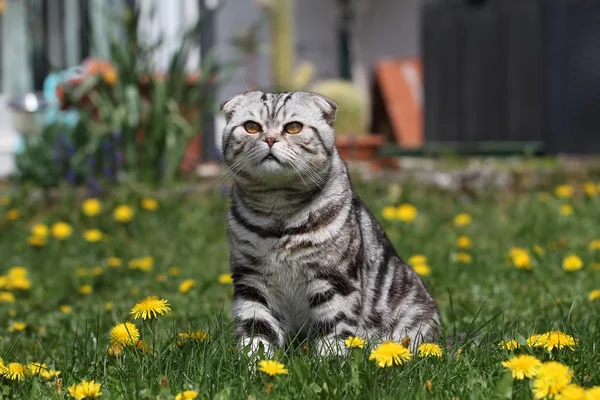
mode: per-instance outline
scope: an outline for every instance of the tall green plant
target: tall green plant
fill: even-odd
[[[114,180],[117,176],[153,184],[172,182],[177,177],[184,154],[190,140],[200,129],[202,110],[216,110],[214,91],[229,78],[235,62],[225,63],[217,74],[217,65],[212,55],[202,60],[201,73],[192,74],[186,73],[186,63],[192,46],[197,45],[199,26],[195,27],[185,35],[179,47],[171,57],[167,71],[163,74],[154,74],[152,62],[154,54],[163,42],[162,36],[154,43],[144,42],[139,35],[140,11],[127,10],[120,18],[120,32],[113,32],[109,41],[110,56],[108,61],[88,62],[84,78],[63,85],[63,102],[79,111],[80,121],[73,127],[52,127],[29,141],[25,152],[20,158],[18,177],[51,184],[67,177],[74,183],[94,182],[102,178]],[[67,150],[36,159],[49,163],[60,153],[61,165],[67,164],[52,178],[36,179],[41,175],[31,167],[37,163],[30,155],[54,148],[58,139]]]
[[[268,4],[268,11],[270,18],[271,54],[271,59],[274,89],[278,91],[299,90],[306,86],[311,79],[314,73],[314,67],[309,63],[303,63],[294,71],[295,59],[293,27],[292,0],[271,0]]]

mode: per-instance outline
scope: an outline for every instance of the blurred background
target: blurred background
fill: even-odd
[[[364,162],[372,170],[401,168],[399,156],[436,157],[447,155],[581,155],[600,152],[600,0],[177,0],[0,0],[0,177],[49,188],[66,182],[98,189],[104,184],[127,178],[160,185],[184,176],[195,178],[217,173],[222,120],[217,104],[227,97],[248,90],[311,90],[331,97],[340,104],[337,145],[344,158]]]

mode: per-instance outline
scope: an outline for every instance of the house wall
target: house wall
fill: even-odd
[[[360,53],[358,57],[371,69],[380,58],[396,58],[411,57],[420,54],[420,6],[425,0],[363,0],[362,10],[358,14],[357,36],[360,46]]]
[[[363,0],[358,3],[356,34],[358,47],[354,49],[355,64],[353,69],[356,80],[369,82],[372,78],[373,69],[377,60],[387,57],[397,58],[419,55],[419,8],[423,0]],[[338,49],[338,12],[336,0],[295,0],[294,5],[294,22],[296,57],[297,64],[303,61],[310,61],[315,67],[315,79],[326,79],[338,77],[340,72]],[[229,59],[239,55],[229,42],[233,35],[242,32],[260,16],[261,11],[256,1],[228,1],[217,16],[217,48],[222,60]],[[267,23],[260,32],[260,40],[265,44],[266,52],[258,56],[258,84],[263,87],[270,87],[270,61],[268,53],[269,33]],[[219,98],[224,99],[234,94],[247,90],[245,71],[241,67],[234,75],[232,80],[220,93]]]

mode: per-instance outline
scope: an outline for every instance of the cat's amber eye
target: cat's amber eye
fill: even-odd
[[[290,134],[296,134],[303,130],[303,126],[301,123],[297,122],[289,122],[291,123],[287,123],[284,127],[284,131]]]
[[[244,127],[247,132],[251,134],[255,134],[260,132],[262,128],[261,129],[261,125],[253,121],[247,121],[244,125]]]

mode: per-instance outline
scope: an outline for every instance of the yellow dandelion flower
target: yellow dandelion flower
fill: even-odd
[[[38,223],[33,226],[31,230],[31,234],[34,236],[43,237],[47,237],[49,234],[49,227],[45,224],[41,223]]]
[[[3,359],[0,356],[0,376],[4,375],[3,374],[6,370],[6,365]]]
[[[497,345],[502,348],[510,351],[518,349],[520,346],[520,344],[515,340],[509,340],[507,341],[503,340]]]
[[[560,185],[555,188],[555,195],[560,198],[569,198],[573,197],[574,191],[573,187],[569,185],[563,184],[564,185]]]
[[[3,374],[3,376],[7,379],[15,381],[19,380],[23,380],[28,374],[28,370],[27,366],[16,362],[13,362],[6,365]]]
[[[545,339],[545,335],[543,334],[532,334],[526,341],[527,346],[532,347],[540,347],[544,346]]]
[[[60,240],[64,240],[68,238],[72,235],[73,229],[70,225],[64,222],[58,222],[54,224],[53,223],[51,230],[52,230],[52,234],[56,239]]]
[[[24,322],[11,322],[8,328],[8,331],[11,332],[18,331],[20,332],[25,330],[28,326],[28,324]]]
[[[535,399],[553,398],[559,394],[564,389],[568,386],[572,379],[573,371],[566,366],[559,362],[553,361],[543,362],[538,369],[536,378],[533,383],[533,391]]]
[[[59,306],[60,313],[67,314],[67,315],[72,313],[72,307],[68,305],[63,305],[65,304]]]
[[[590,197],[593,197],[597,195],[599,190],[597,186],[594,182],[585,182],[583,185],[584,192]]]
[[[113,357],[118,358],[122,356],[124,351],[124,346],[118,343],[114,343],[109,346],[108,350],[108,354]]]
[[[45,246],[46,242],[46,238],[42,236],[37,236],[33,235],[28,238],[28,244],[33,247],[41,247]]]
[[[344,342],[347,347],[350,348],[364,348],[366,342],[364,338],[356,336],[349,336]]]
[[[113,268],[117,268],[122,266],[122,262],[123,263],[121,259],[117,257],[109,257],[108,259],[107,257],[106,263],[109,267]]]
[[[567,347],[573,350],[576,343],[573,337],[560,331],[552,331],[543,335],[542,341],[543,343],[543,347],[550,351],[554,349],[562,350],[563,348]]]
[[[589,244],[589,249],[592,250],[600,250],[600,239],[594,239],[596,240],[592,240]]]
[[[472,217],[467,213],[461,213],[455,216],[453,221],[455,226],[460,227],[469,225],[472,221]]]
[[[46,379],[51,379],[59,375],[60,375],[60,371],[53,370],[48,368],[48,367],[45,363],[41,363],[33,362],[28,365],[29,373],[33,375],[37,375],[41,376]]]
[[[600,289],[594,289],[596,290],[592,290],[589,294],[588,297],[590,301],[595,301],[599,299],[600,299]],[[1,299],[1,295],[0,297]]]
[[[422,343],[418,348],[417,350],[420,357],[438,357],[438,358],[442,357],[442,349],[438,344],[432,343]]]
[[[460,252],[456,254],[454,259],[455,259],[456,262],[464,263],[468,263],[467,264],[472,262],[472,258],[470,254],[462,252]]]
[[[396,218],[400,221],[404,222],[409,223],[413,222],[416,218],[418,213],[416,207],[410,204],[401,204],[396,211]]]
[[[382,211],[382,215],[385,220],[391,221],[396,219],[396,216],[397,208],[393,206],[385,206]]]
[[[219,283],[222,284],[232,284],[233,282],[232,274],[230,273],[227,273],[219,275],[218,280]]]
[[[187,280],[182,281],[179,286],[179,292],[183,294],[187,293],[196,286],[196,284],[195,280],[191,279],[187,279]]]
[[[61,373],[62,372],[54,369],[44,369],[46,370],[41,370],[39,374],[41,377],[47,380],[50,380],[59,376],[60,376]]]
[[[116,207],[113,213],[113,218],[118,222],[123,223],[127,223],[132,221],[135,215],[134,209],[129,206],[125,205],[121,205],[117,207]]]
[[[575,255],[569,255],[563,259],[563,261],[562,265],[564,270],[570,272],[579,270],[583,268],[583,262],[580,257],[579,257]]]
[[[159,315],[163,315],[167,313],[171,310],[167,300],[159,298],[158,296],[148,296],[135,304],[130,313],[135,320],[141,318],[145,320],[148,319],[156,319]]]
[[[102,395],[101,390],[101,384],[97,382],[96,384],[94,380],[90,381],[83,380],[81,383],[73,385],[68,388],[68,392],[71,397],[77,400],[86,400],[98,398]]]
[[[272,360],[260,360],[258,363],[258,370],[270,376],[280,375],[283,374],[288,374],[288,370],[285,365],[276,361]]]
[[[110,339],[112,344],[120,344],[124,346],[129,345],[134,345],[139,339],[140,334],[137,328],[134,324],[129,322],[126,322],[115,325],[112,329],[110,333]]]
[[[30,289],[31,285],[31,283],[27,277],[18,277],[11,279],[9,277],[6,287],[7,289],[16,290],[26,290]]]
[[[572,205],[567,204],[563,204],[559,209],[559,214],[563,216],[569,216],[573,214],[574,213],[574,209]]]
[[[135,345],[135,347],[139,350],[144,353],[152,353],[152,349],[148,343],[141,340],[138,340]]]
[[[104,303],[104,310],[106,311],[110,311],[112,310],[114,306],[113,302],[109,302],[111,301]]]
[[[102,267],[94,267],[92,270],[92,274],[97,277],[103,275],[104,273],[104,268]]]
[[[13,221],[19,218],[20,214],[20,212],[19,211],[15,209],[10,209],[12,210],[8,210],[5,215],[6,219],[10,221]]]
[[[145,198],[142,200],[141,207],[144,209],[149,211],[153,211],[158,210],[159,206],[158,202],[154,199],[150,198]]]
[[[93,291],[93,286],[89,284],[87,284],[80,286],[78,289],[78,293],[83,295],[87,295],[92,293]]]
[[[155,276],[155,280],[158,282],[165,282],[167,280],[167,276],[164,274],[158,274]]]
[[[99,199],[93,198],[92,198],[85,200],[82,204],[82,210],[83,214],[89,217],[93,217],[99,215],[102,211],[102,204]]]
[[[209,338],[208,332],[204,330],[200,330],[194,331],[189,330],[178,334],[179,339],[176,342],[179,347],[181,347],[186,344],[192,341],[203,342]]]
[[[413,270],[420,276],[427,276],[431,275],[431,268],[426,264],[417,264],[413,266]]]
[[[28,274],[27,270],[23,267],[19,266],[15,266],[10,268],[5,277],[6,281],[3,286],[9,290],[27,290],[31,288],[31,283],[28,278]]]
[[[88,242],[93,243],[101,241],[103,238],[103,233],[100,231],[96,229],[89,229],[91,230],[86,230],[83,234],[83,238]]]
[[[152,270],[154,263],[154,258],[150,256],[145,256],[147,257],[142,257],[134,259],[132,259],[129,263],[129,268],[132,269],[137,269],[144,272],[148,272]]]
[[[512,263],[516,268],[521,269],[532,270],[532,262],[529,253],[526,249],[515,247],[510,250],[509,255],[511,259]]]
[[[584,400],[600,400],[600,385],[596,387],[590,388],[585,391],[585,395]]]
[[[536,376],[539,368],[542,364],[540,360],[533,356],[529,355],[519,355],[501,363],[502,366],[511,371],[513,379],[520,380],[527,378],[532,378]]]
[[[199,394],[196,391],[192,390],[187,390],[177,394],[175,397],[175,400],[193,400],[197,398]]]
[[[467,236],[461,236],[457,239],[456,244],[456,246],[461,249],[467,249],[471,247],[472,243],[471,239]]]
[[[414,266],[420,264],[427,264],[428,260],[426,256],[419,254],[415,255],[411,255],[413,256],[409,257],[408,262],[409,265]]]
[[[557,400],[586,400],[586,390],[578,385],[576,384],[570,384],[564,388],[555,398]]]
[[[4,303],[2,302],[9,303],[14,303],[15,301],[15,297],[13,293],[9,292],[0,292],[0,303]]]
[[[389,367],[395,365],[402,365],[403,363],[412,359],[412,353],[404,346],[398,343],[389,341],[383,343],[373,350],[370,355],[369,360],[374,360],[380,368]]]
[[[173,277],[179,276],[181,275],[182,269],[179,267],[171,267],[168,270],[168,274],[171,276],[175,276]]]

